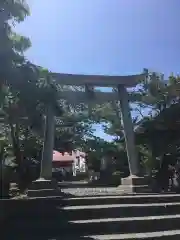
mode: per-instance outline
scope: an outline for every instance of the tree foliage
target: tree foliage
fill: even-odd
[[[146,71],[147,73],[147,78],[143,81],[138,83],[137,87],[129,90],[129,97],[131,110],[136,137],[137,150],[139,157],[142,161],[143,168],[150,169],[157,165],[155,159],[155,157],[169,150],[175,144],[173,138],[169,136],[171,135],[175,136],[178,128],[178,123],[180,119],[177,108],[179,107],[180,96],[179,92],[180,80],[179,76],[175,76],[171,75],[166,81],[163,75],[156,73]],[[114,137],[114,144],[119,144],[121,151],[125,151],[124,134],[121,118],[121,112],[119,102],[109,102],[95,108],[95,118],[104,125],[104,129],[106,133]],[[169,130],[166,133],[164,130],[165,128]],[[162,128],[160,132],[158,128]],[[159,137],[163,135],[163,139]],[[143,134],[140,134],[141,130]],[[167,143],[169,147],[167,149]]]
[[[0,152],[1,160],[6,162],[9,149],[13,150],[9,155],[13,155],[13,159],[22,183],[23,179],[22,175],[26,160],[29,159],[31,162],[35,159],[41,161],[41,151],[43,142],[44,122],[44,115],[46,115],[46,108],[48,103],[53,106],[56,117],[57,123],[55,135],[55,148],[64,151],[77,147],[81,147],[85,138],[92,136],[91,122],[89,119],[87,104],[74,104],[65,100],[60,100],[60,91],[65,91],[72,88],[58,85],[49,71],[31,63],[24,57],[24,51],[31,46],[29,39],[23,36],[18,35],[14,30],[14,26],[25,19],[30,13],[28,6],[25,1],[16,0],[16,1],[3,0],[0,4],[1,15],[0,28],[0,35],[1,39],[0,54],[1,65],[0,70],[0,119],[1,125]],[[73,88],[74,91],[79,91],[79,88]]]
[[[121,119],[121,109],[118,101],[113,101],[101,104],[83,103],[73,103],[67,100],[61,99],[61,92],[70,90],[78,92],[83,90],[80,87],[62,86],[57,83],[48,70],[32,64],[25,58],[24,53],[31,45],[29,38],[22,36],[15,32],[14,27],[25,19],[31,13],[25,0],[1,0],[0,5],[1,16],[0,23],[0,36],[1,40],[0,51],[0,123],[1,127],[0,132],[0,158],[1,162],[5,162],[14,163],[19,174],[19,178],[22,183],[26,174],[23,170],[26,164],[27,160],[32,163],[35,160],[41,161],[41,153],[43,141],[44,117],[49,103],[53,106],[56,116],[55,147],[58,151],[70,151],[75,148],[79,148],[88,153],[90,165],[96,165],[96,168],[100,168],[100,160],[106,155],[115,162],[118,169],[123,168],[127,163],[126,147],[124,141],[124,131]],[[152,151],[152,147],[149,143],[153,138],[144,132],[148,133],[152,129],[159,134],[157,125],[166,126],[172,125],[180,120],[177,109],[173,110],[175,105],[179,106],[180,98],[180,77],[171,75],[166,82],[162,74],[148,72],[148,77],[143,81],[138,83],[136,88],[129,90],[130,105],[132,112],[134,126],[139,126],[139,122],[143,122],[143,134],[149,141],[136,141],[137,150],[145,168],[152,169],[154,165],[154,156]],[[95,137],[92,125],[97,123],[103,125],[105,133],[114,137],[113,142],[108,142],[100,138]],[[171,149],[179,149],[179,137],[175,142],[171,141]],[[158,141],[164,151],[165,145]],[[92,97],[90,92],[88,98]]]

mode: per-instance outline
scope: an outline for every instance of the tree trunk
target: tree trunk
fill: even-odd
[[[17,166],[18,182],[19,190],[23,192],[26,186],[26,181],[24,181],[25,174],[24,172],[24,168],[22,160],[23,158],[20,147],[19,138],[19,125],[17,122],[14,128],[13,124],[10,120],[9,123],[11,131],[11,135],[13,147],[13,151],[15,156]]]

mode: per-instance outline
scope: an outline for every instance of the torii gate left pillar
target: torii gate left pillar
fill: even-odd
[[[50,104],[47,105],[45,120],[44,138],[44,142],[42,151],[42,155],[40,173],[40,178],[33,182],[29,188],[28,191],[28,197],[42,197],[53,196],[57,196],[61,193],[59,192],[57,182],[52,179],[52,161],[53,157],[54,141],[54,130],[55,126],[54,111],[54,107]]]

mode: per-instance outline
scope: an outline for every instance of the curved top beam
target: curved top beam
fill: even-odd
[[[76,74],[56,73],[51,73],[52,78],[57,81],[57,83],[61,84],[62,85],[70,85],[79,86],[87,84],[90,85],[102,87],[111,87],[119,85],[123,85],[126,87],[132,87],[136,86],[138,82],[144,80],[146,77],[146,73],[139,74],[135,75],[119,76],[98,75],[84,75]]]

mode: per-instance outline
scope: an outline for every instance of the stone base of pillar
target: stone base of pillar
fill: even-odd
[[[32,182],[32,183],[28,189],[27,196],[30,197],[36,197],[34,198],[43,197],[47,197],[60,196],[61,194],[61,192],[59,188],[58,190],[58,185],[56,181],[52,179],[53,180],[48,180],[40,178],[40,179],[37,180]]]
[[[119,186],[124,193],[124,194],[143,193],[150,193],[151,191],[151,190],[148,183],[148,178],[146,177],[141,177],[132,175],[126,178],[122,178],[121,181],[121,185]]]

